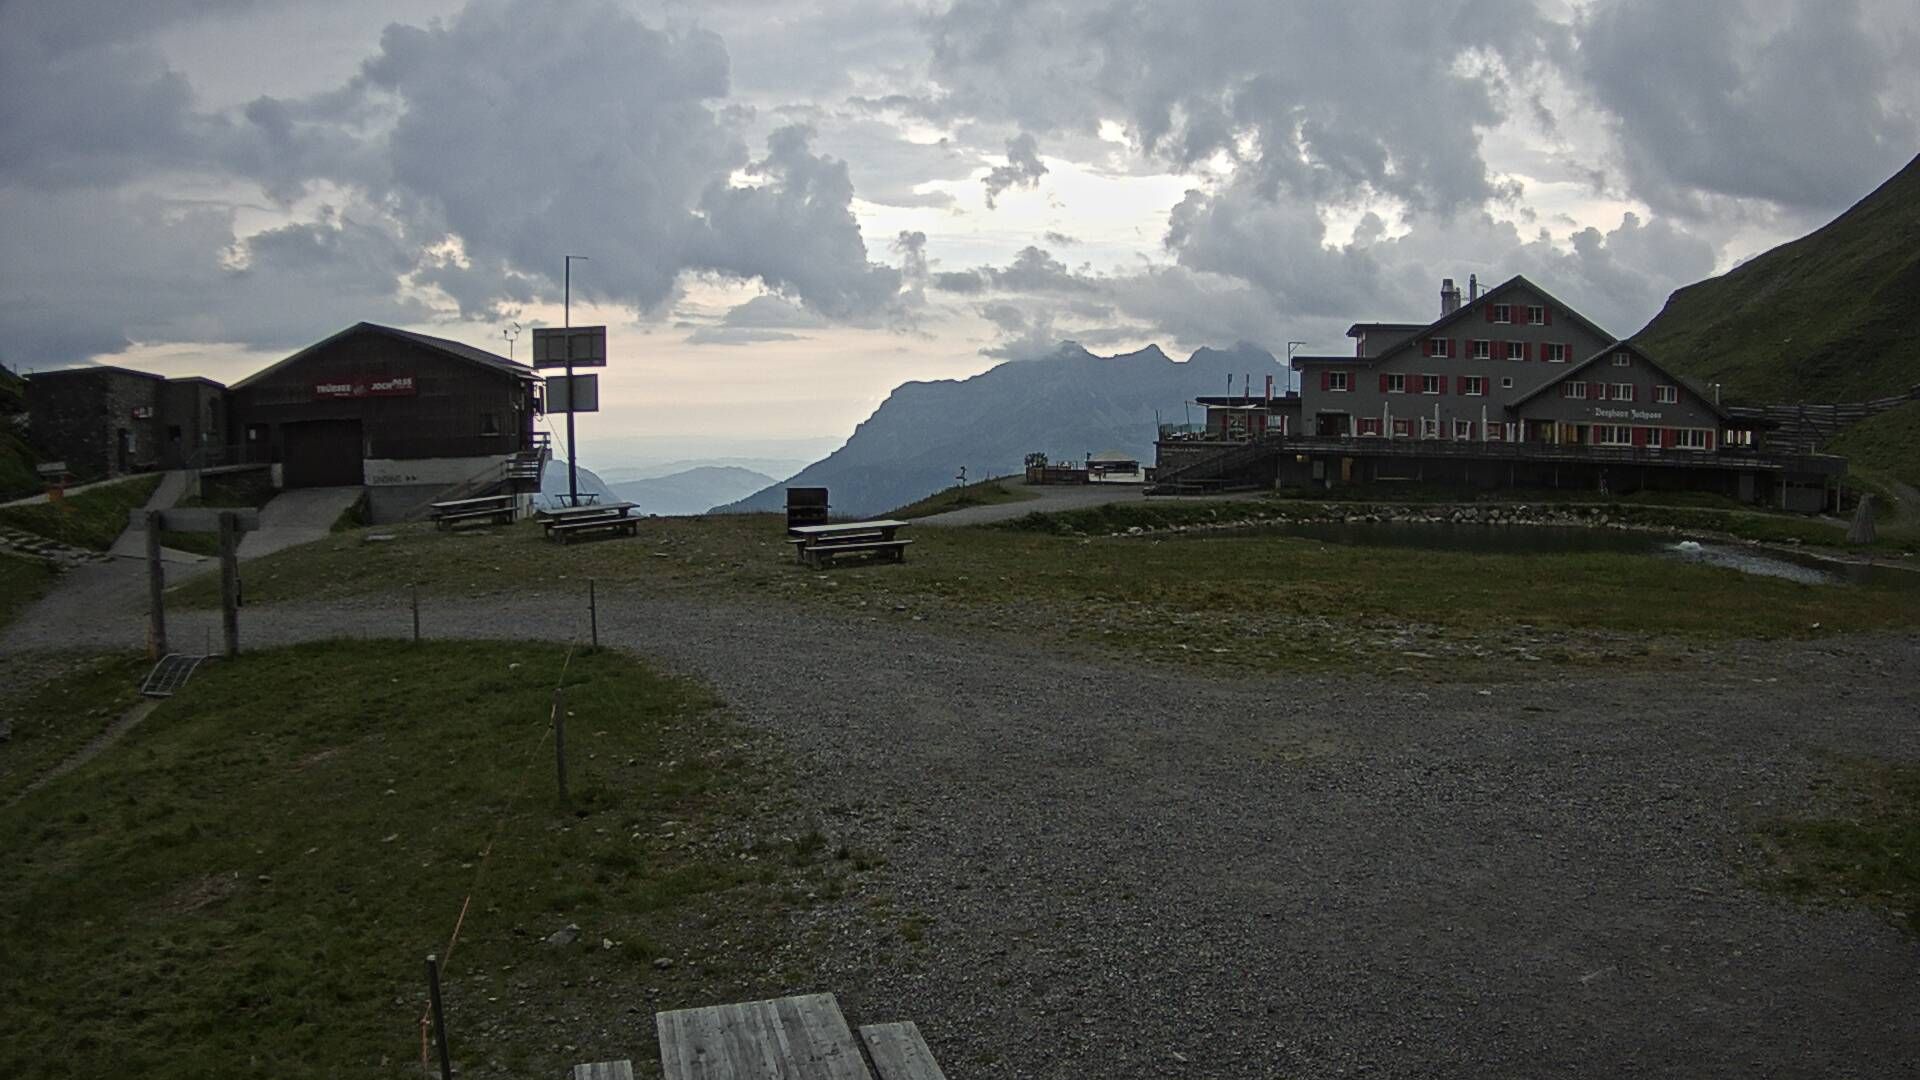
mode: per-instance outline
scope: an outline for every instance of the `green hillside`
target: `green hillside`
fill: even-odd
[[[24,380],[0,365],[0,500],[38,492],[42,486],[35,471],[36,459],[25,441],[16,430],[16,421],[26,410]]]
[[[1724,274],[1675,291],[1660,314],[1632,340],[1668,366],[1699,381],[1722,383],[1728,396],[1742,403],[1859,401],[1901,393],[1920,380],[1920,157],[1830,224],[1800,239],[1771,250]]]

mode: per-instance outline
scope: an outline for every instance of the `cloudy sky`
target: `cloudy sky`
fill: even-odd
[[[582,444],[716,453],[831,449],[900,381],[968,375],[1075,339],[1101,353],[1156,343],[1177,356],[1206,343],[1339,350],[1352,320],[1430,318],[1441,277],[1528,275],[1623,337],[1652,317],[1669,291],[1825,222],[1920,152],[1920,9],[1909,0],[1343,0],[941,0],[931,3],[801,0],[0,0],[0,359],[21,370],[99,361],[231,379],[360,319],[400,324],[507,352],[507,327],[559,324],[563,253],[589,257],[575,266],[574,322],[609,324],[613,360]]]

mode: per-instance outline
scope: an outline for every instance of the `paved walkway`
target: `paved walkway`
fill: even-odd
[[[238,549],[239,558],[247,559],[257,558],[280,550],[327,537],[338,518],[358,500],[364,488],[356,487],[301,488],[287,490],[272,499],[261,509],[258,529],[244,534]]]
[[[161,482],[141,509],[145,511],[172,509],[187,493],[191,476],[187,470],[170,470],[162,475]],[[121,532],[108,553],[117,558],[143,560],[146,556],[146,539],[145,530],[129,527]],[[205,556],[169,548],[162,548],[162,561],[189,565],[193,565],[208,561]]]

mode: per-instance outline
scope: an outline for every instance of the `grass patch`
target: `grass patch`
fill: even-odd
[[[16,616],[47,593],[57,579],[57,572],[51,563],[37,558],[24,558],[0,553],[0,629],[9,625]]]
[[[644,519],[635,539],[571,546],[559,555],[531,522],[453,537],[419,524],[394,527],[394,542],[368,546],[344,538],[302,546],[250,563],[245,573],[250,604],[395,594],[417,581],[425,603],[520,593],[583,598],[589,576],[605,588],[624,585],[831,607],[854,614],[924,620],[934,626],[1002,631],[1040,642],[1108,646],[1136,655],[1254,669],[1411,667],[1461,677],[1518,670],[1511,657],[1580,663],[1653,662],[1669,644],[1676,649],[1735,638],[1770,638],[1868,630],[1920,626],[1920,587],[1809,585],[1627,553],[1529,554],[1390,550],[1270,534],[1110,537],[1124,515],[1142,511],[1158,521],[1243,519],[1255,503],[1181,502],[1043,516],[1043,527],[921,529],[904,565],[844,565],[823,573],[796,566],[777,515],[726,515],[703,519]],[[217,605],[217,582],[194,580],[175,593],[183,607]],[[1096,536],[1058,535],[1061,520],[1077,521]],[[1300,504],[1270,499],[1275,508],[1305,512]]]
[[[181,508],[205,507],[210,508],[260,508],[281,492],[272,485],[270,469],[262,468],[201,476],[200,492],[183,497],[178,504]]]
[[[908,520],[975,506],[996,505],[1038,498],[1037,494],[1025,489],[1023,478],[1015,476],[988,479],[963,486],[955,486],[895,509],[881,516]]]
[[[10,802],[38,778],[87,745],[140,699],[137,687],[151,664],[136,653],[90,661],[7,701],[5,707],[12,737],[0,750],[0,806]]]
[[[0,508],[0,523],[73,546],[99,551],[107,550],[127,526],[129,511],[142,507],[160,482],[160,475],[151,474],[102,485],[66,497],[63,502]]]
[[[1830,452],[1846,456],[1851,466],[1887,475],[1911,487],[1920,488],[1920,399],[1869,418],[1846,429],[1825,448]]]
[[[1859,762],[1848,768],[1849,805],[1843,814],[1829,818],[1778,822],[1764,831],[1775,859],[1766,880],[1771,887],[1792,896],[1815,901],[1864,904],[1880,908],[1920,935],[1920,765]]]
[[[257,1071],[265,1061],[302,1075],[401,1075],[418,1059],[424,955],[439,952],[456,1059],[465,1077],[560,1075],[572,1062],[645,1055],[645,1018],[627,1012],[768,994],[782,988],[786,913],[830,892],[849,870],[820,843],[795,841],[809,828],[774,769],[703,691],[611,652],[574,655],[566,672],[572,806],[556,806],[546,718],[565,650],[547,645],[334,643],[256,654],[211,665],[111,750],[0,814],[0,849],[10,870],[0,881],[0,992],[8,1003],[8,1037],[0,1042],[0,1075],[40,1075],[52,1061],[73,1074],[197,1077]],[[473,895],[457,949],[447,954],[448,935],[470,889]],[[581,932],[567,944],[546,941],[571,923]]]

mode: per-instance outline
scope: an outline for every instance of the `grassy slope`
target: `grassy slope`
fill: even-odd
[[[767,995],[784,987],[772,943],[789,911],[836,892],[857,860],[809,827],[747,736],[714,714],[706,693],[611,653],[574,655],[567,670],[572,814],[555,806],[547,712],[565,652],[546,645],[340,643],[264,653],[213,665],[107,753],[0,814],[0,957],[0,999],[8,1003],[0,1076],[43,1075],[51,1062],[75,1076],[197,1077],[254,1074],[273,1061],[285,1075],[403,1075],[418,1057],[425,954],[447,955],[444,980],[462,1076],[557,1076],[574,1061],[648,1057],[648,1026],[627,1012]],[[458,948],[447,957],[448,932],[477,880]],[[574,945],[547,945],[542,939],[572,922],[583,931]]]
[[[1850,466],[1884,474],[1913,487],[1920,488],[1920,401],[1914,401],[1852,426],[1831,442],[1828,448],[1849,458]]]
[[[0,628],[4,628],[21,611],[44,595],[52,586],[56,575],[52,565],[41,559],[0,554]]]
[[[25,411],[24,380],[0,366],[0,500],[22,497],[40,491],[43,485],[34,469],[38,459],[24,440],[12,428],[12,419]]]
[[[1726,274],[1676,291],[1663,311],[1633,339],[1666,365],[1703,382],[1721,382],[1730,396],[1753,401],[1855,401],[1901,393],[1920,380],[1920,206],[1920,159],[1915,160],[1880,188],[1821,230],[1762,254]]]
[[[136,688],[152,664],[139,654],[101,659],[76,668],[8,702],[6,708],[13,735],[0,754],[0,806],[10,801],[40,776],[81,749],[140,700]]]
[[[1037,498],[1036,494],[1025,489],[1021,477],[999,477],[947,489],[893,510],[880,516],[908,520],[975,506],[994,505]]]
[[[606,587],[627,584],[836,606],[847,611],[1022,634],[1032,640],[1077,640],[1137,653],[1261,668],[1412,666],[1448,674],[1471,674],[1472,664],[1451,664],[1448,650],[1382,642],[1408,631],[1458,648],[1454,656],[1530,647],[1548,633],[1570,637],[1559,659],[1602,662],[1659,644],[1802,635],[1818,622],[1825,632],[1920,626],[1920,574],[1913,589],[1811,586],[1629,554],[1532,555],[1394,551],[1268,535],[1178,539],[1085,537],[1011,529],[923,529],[904,565],[841,567],[823,575],[795,566],[778,517],[727,514],[709,519],[646,519],[635,538],[556,549],[527,523],[454,538],[419,525],[392,528],[396,541],[370,546],[345,537],[283,551],[250,564],[245,574],[250,604],[354,596],[394,596],[418,581],[425,605],[519,590],[584,600],[586,577]],[[183,607],[217,604],[216,583],[196,579],[175,593]],[[1245,505],[1192,509],[1240,517]],[[393,633],[403,632],[404,611],[395,607]]]
[[[1849,805],[1837,808],[1834,816],[1774,823],[1766,832],[1774,858],[1763,881],[1774,888],[1803,899],[1872,905],[1884,909],[1920,934],[1920,832],[1920,765],[1862,761],[1850,763],[1841,788]]]
[[[142,507],[161,481],[159,475],[147,475],[99,486],[67,497],[63,503],[0,508],[0,524],[8,525],[74,546],[105,551],[128,525],[128,511]]]

